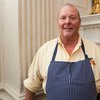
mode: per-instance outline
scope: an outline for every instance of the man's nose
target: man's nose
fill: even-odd
[[[65,23],[70,23],[70,18],[68,16],[65,21]]]

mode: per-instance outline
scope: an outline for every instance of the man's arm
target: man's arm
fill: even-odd
[[[32,92],[26,88],[25,89],[25,100],[35,100],[35,93]]]

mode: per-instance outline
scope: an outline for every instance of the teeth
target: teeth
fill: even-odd
[[[72,30],[72,28],[71,28],[65,28],[63,29]]]

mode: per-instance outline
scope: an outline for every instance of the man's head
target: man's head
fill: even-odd
[[[70,38],[79,34],[78,33],[80,27],[81,21],[79,12],[76,7],[75,7],[72,5],[68,3],[64,5],[60,10],[58,14],[58,19],[57,17],[59,32],[60,30],[61,37],[68,38]]]

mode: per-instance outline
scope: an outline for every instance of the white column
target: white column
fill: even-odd
[[[4,91],[5,89],[5,94],[9,94],[10,95],[16,99],[20,98],[21,94],[20,85],[21,87],[21,71],[20,73],[21,69],[19,59],[19,42],[18,25],[18,0],[1,0],[0,3],[0,16],[1,14],[0,21],[1,19],[0,24],[0,92],[2,88]],[[4,99],[3,97],[2,99]]]
[[[54,6],[54,0],[20,0],[19,3],[19,33],[18,32],[19,36],[19,45],[20,49],[19,47],[20,55],[20,62],[21,66],[20,64],[22,70],[21,71],[21,77],[22,81],[21,79],[22,83],[23,81],[27,76],[28,69],[34,56],[37,51],[38,48],[45,42],[49,40],[55,36],[54,31],[55,30],[54,25],[55,27],[54,20],[54,13],[55,13],[53,8],[54,8],[55,4]],[[20,91],[23,91],[23,84],[21,87],[22,90]]]

